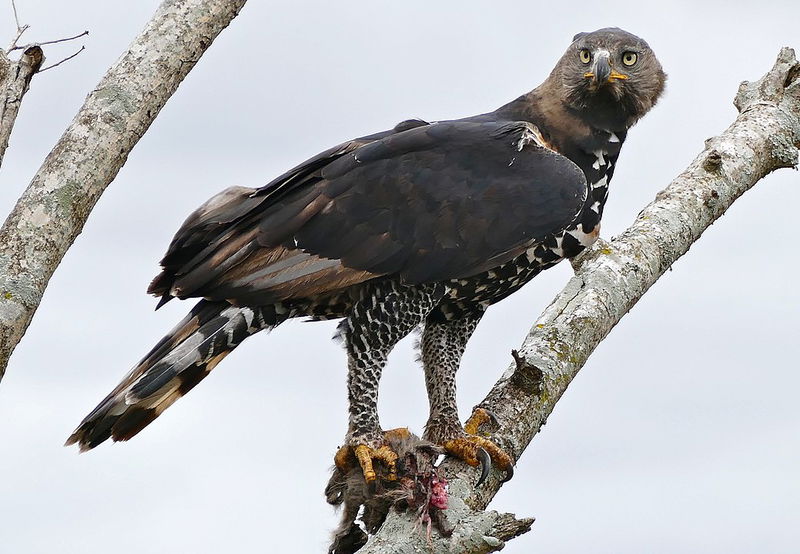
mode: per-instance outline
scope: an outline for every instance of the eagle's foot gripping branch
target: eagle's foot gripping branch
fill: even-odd
[[[491,422],[496,425],[497,421],[495,416],[488,410],[481,408],[476,408],[463,427],[466,435],[445,441],[441,444],[449,454],[474,467],[481,466],[481,474],[475,487],[482,485],[489,473],[492,463],[507,473],[502,482],[510,480],[514,476],[513,459],[504,451],[493,442],[479,434],[479,428],[485,423]]]

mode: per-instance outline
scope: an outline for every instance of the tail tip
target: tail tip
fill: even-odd
[[[79,453],[86,452],[92,448],[88,443],[83,440],[82,434],[78,428],[68,437],[63,446],[65,447],[69,447],[76,444],[78,445]]]

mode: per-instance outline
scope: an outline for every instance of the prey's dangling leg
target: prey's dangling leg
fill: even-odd
[[[430,414],[426,426],[424,438],[444,447],[448,453],[473,466],[481,466],[482,472],[476,486],[481,484],[487,476],[492,462],[506,473],[506,480],[513,476],[513,461],[511,457],[488,439],[478,434],[479,427],[492,418],[491,414],[480,408],[476,409],[463,428],[459,422],[456,398],[456,374],[467,343],[485,311],[485,306],[476,305],[467,310],[459,310],[456,318],[448,319],[438,312],[427,318],[421,344],[421,351],[430,405]]]
[[[444,295],[444,286],[439,284],[407,286],[392,281],[373,284],[363,290],[361,297],[355,302],[349,316],[341,325],[348,356],[348,379],[349,427],[344,446],[336,453],[335,462],[338,468],[346,472],[353,463],[358,463],[368,484],[374,483],[378,475],[374,465],[376,461],[383,464],[387,479],[395,479],[397,455],[389,446],[379,423],[377,410],[378,390],[380,377],[390,352],[395,345],[422,322]],[[408,434],[406,429],[396,429],[386,433]]]

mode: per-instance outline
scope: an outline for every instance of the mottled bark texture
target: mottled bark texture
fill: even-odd
[[[79,233],[97,200],[125,162],[131,150],[146,131],[160,110],[212,42],[239,12],[246,0],[165,0],[146,27],[90,94],[72,122],[46,159],[0,231],[0,379],[3,374],[10,355],[27,328],[52,274]]]
[[[32,77],[40,68],[44,60],[43,50],[38,46],[33,45],[24,49],[18,60],[14,61],[10,59],[5,51],[0,48],[0,167],[9,142],[9,138],[15,122],[23,97],[29,88]]]
[[[493,432],[497,443],[518,459],[594,349],[649,288],[734,201],[757,182],[775,169],[796,167],[800,142],[800,68],[793,50],[784,47],[771,71],[756,83],[743,82],[734,101],[740,115],[724,133],[707,141],[705,151],[643,210],[629,229],[609,242],[602,240],[573,263],[577,273],[534,324],[519,351],[514,353],[515,360],[480,405],[494,411],[501,425]],[[449,540],[434,534],[429,545],[413,518],[395,513],[359,553],[380,554],[413,552],[454,553],[483,553],[502,549],[505,541],[527,530],[531,520],[516,521],[513,516],[482,511],[500,488],[501,473],[495,471],[482,488],[472,488],[478,473],[462,464],[448,460],[445,467],[451,484],[449,518],[457,530]]]

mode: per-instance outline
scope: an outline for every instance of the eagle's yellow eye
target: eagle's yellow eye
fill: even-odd
[[[637,62],[638,56],[635,52],[627,52],[623,53],[622,61],[625,66],[633,66]]]
[[[591,61],[591,54],[588,49],[581,49],[579,55],[580,59],[582,63],[587,64]]]

